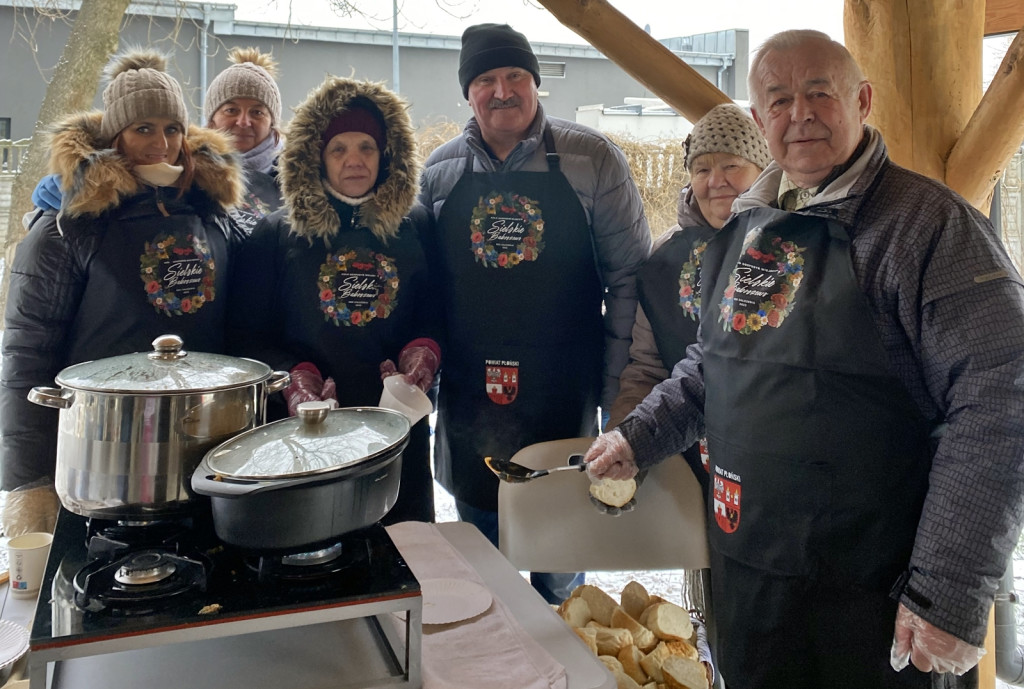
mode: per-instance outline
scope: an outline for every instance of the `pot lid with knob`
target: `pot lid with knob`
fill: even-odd
[[[56,382],[63,387],[92,392],[119,394],[166,394],[211,392],[259,383],[269,378],[273,373],[269,365],[250,359],[219,354],[185,351],[183,340],[176,335],[163,335],[153,340],[153,352],[139,352],[79,363],[62,370],[56,378]]]
[[[247,480],[268,480],[303,477],[331,472],[355,466],[400,450],[407,441],[411,426],[403,414],[386,409],[373,407],[332,409],[327,402],[309,402],[298,405],[298,416],[273,422],[250,430],[234,437],[209,451],[203,461],[206,468],[218,477]]]

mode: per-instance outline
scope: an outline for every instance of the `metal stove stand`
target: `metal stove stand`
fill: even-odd
[[[303,689],[362,689],[392,687],[415,689],[421,688],[422,598],[418,591],[413,595],[340,605],[325,603],[322,607],[224,620],[213,616],[208,623],[190,624],[142,633],[117,634],[85,640],[59,639],[33,647],[29,657],[30,689],[106,689],[115,687],[157,689],[220,689],[233,686]]]

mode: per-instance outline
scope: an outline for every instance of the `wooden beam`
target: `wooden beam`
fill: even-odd
[[[731,102],[730,98],[655,39],[634,24],[605,0],[538,0],[542,5],[564,25],[579,35],[688,120],[695,122],[717,104]]]
[[[1018,32],[1024,25],[1024,4],[1019,0],[987,0],[985,11],[985,25],[984,32],[985,36]]]
[[[950,154],[947,163],[947,184],[976,206],[982,208],[1008,163],[1024,141],[1024,95],[1024,32],[1019,32],[1009,47],[997,72],[973,115]]]

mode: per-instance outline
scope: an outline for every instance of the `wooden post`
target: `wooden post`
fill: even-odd
[[[539,0],[542,5],[563,24],[585,39],[689,121],[696,122],[715,105],[731,102],[730,98],[655,39],[634,24],[605,0]]]
[[[946,181],[946,161],[981,98],[982,62],[982,43],[985,21],[985,0],[845,0],[844,21],[846,45],[874,85],[875,96],[871,121],[884,135],[892,157],[897,163],[941,181]]]

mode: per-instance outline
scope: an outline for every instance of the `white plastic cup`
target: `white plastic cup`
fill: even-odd
[[[44,532],[31,532],[10,539],[7,544],[9,567],[10,593],[17,597],[35,597],[40,589],[47,560],[53,538],[52,534]]]
[[[406,416],[412,425],[432,411],[432,404],[428,396],[418,387],[409,383],[400,375],[392,375],[383,380],[383,389],[378,406],[399,412]]]

